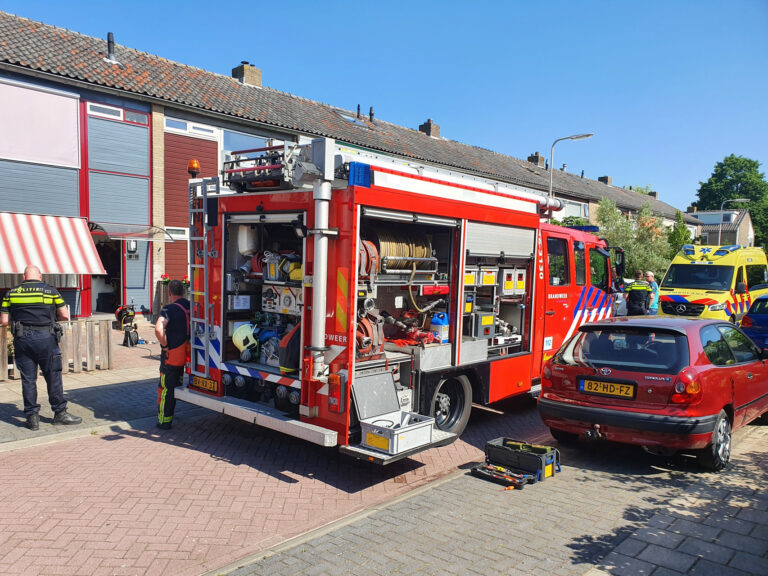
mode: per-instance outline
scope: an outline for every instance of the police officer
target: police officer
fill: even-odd
[[[176,401],[175,396],[175,388],[183,384],[184,368],[186,361],[189,338],[189,318],[190,302],[184,297],[185,289],[181,281],[173,279],[168,285],[168,290],[171,302],[162,308],[159,318],[155,326],[155,333],[162,348],[160,370],[160,380],[158,386],[158,420],[157,427],[163,429],[171,428]]]
[[[637,270],[635,274],[635,280],[625,290],[627,305],[627,316],[640,315],[646,315],[648,310],[650,298],[653,292],[649,283],[643,279],[644,273],[642,270]]]
[[[67,402],[64,398],[62,380],[62,356],[58,344],[60,329],[56,321],[70,319],[66,305],[58,291],[42,281],[42,274],[37,266],[30,265],[25,268],[22,283],[11,290],[0,303],[0,325],[8,325],[10,316],[14,338],[14,359],[22,378],[22,391],[27,429],[38,430],[40,405],[37,401],[37,372],[41,369],[47,385],[49,400],[54,413],[53,424],[73,425],[81,423],[82,419],[67,412]]]

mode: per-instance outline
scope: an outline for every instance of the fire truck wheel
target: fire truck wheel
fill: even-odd
[[[429,416],[434,417],[436,426],[441,430],[459,435],[464,431],[470,416],[472,397],[472,389],[468,378],[462,374],[457,376],[449,376],[429,385],[427,398],[430,398]]]

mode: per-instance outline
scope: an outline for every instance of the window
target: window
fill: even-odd
[[[576,285],[582,286],[586,284],[586,271],[585,250],[583,242],[575,242],[574,247],[575,273],[576,277]]]
[[[564,286],[570,284],[568,253],[568,245],[567,240],[556,238],[548,238],[547,241],[549,284],[552,286]]]
[[[170,118],[165,118],[165,125],[166,129],[177,130],[187,132],[187,123],[183,121],[177,120]]]
[[[735,363],[735,359],[728,345],[719,330],[714,326],[710,325],[702,328],[700,335],[704,353],[712,364],[718,366],[723,366]]]
[[[189,228],[166,227],[165,232],[174,240],[187,240],[189,237]]]
[[[223,150],[226,155],[234,151],[261,148],[266,146],[266,138],[227,130],[223,130]]]
[[[609,290],[608,273],[608,268],[607,257],[596,249],[589,249],[590,273],[590,282],[592,286],[597,287],[607,292]]]
[[[589,218],[589,208],[588,204],[567,200],[563,200],[564,206],[563,217],[568,217]]]
[[[144,113],[127,110],[125,112],[125,119],[126,121],[140,124],[144,125],[148,125],[148,115]]]
[[[735,328],[728,326],[718,326],[718,330],[723,334],[723,337],[732,351],[733,355],[738,363],[756,361],[760,356],[752,341],[746,336]]]
[[[123,120],[123,111],[122,109],[104,105],[92,103],[88,103],[87,108],[89,115],[109,118],[119,120]]]
[[[687,337],[678,333],[646,330],[642,328],[628,328],[616,326],[606,330],[592,330],[580,332],[565,344],[555,357],[554,362],[567,365],[590,365],[594,367],[608,366],[630,371],[670,374],[676,374],[690,363]]]
[[[746,267],[747,285],[750,290],[756,286],[762,284],[768,284],[768,271],[765,265],[753,265],[748,264]]]

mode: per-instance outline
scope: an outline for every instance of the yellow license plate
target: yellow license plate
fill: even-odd
[[[366,435],[366,445],[371,447],[386,451],[389,451],[389,439],[369,432]]]
[[[218,392],[218,384],[215,380],[211,379],[204,378],[194,375],[193,374],[191,385],[192,387],[206,390],[214,392]]]
[[[589,394],[621,398],[633,399],[635,394],[635,386],[631,384],[625,384],[588,380],[582,380],[580,383],[580,390],[585,393]]]

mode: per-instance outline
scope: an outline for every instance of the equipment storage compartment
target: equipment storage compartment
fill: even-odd
[[[400,410],[393,376],[390,370],[376,373],[357,376],[352,386],[352,396],[361,426],[361,444],[366,447],[394,455],[431,443],[434,418]]]
[[[488,463],[535,474],[537,481],[550,477],[560,470],[560,460],[559,451],[551,446],[535,445],[505,437],[501,437],[488,441],[485,446],[486,459]]]

